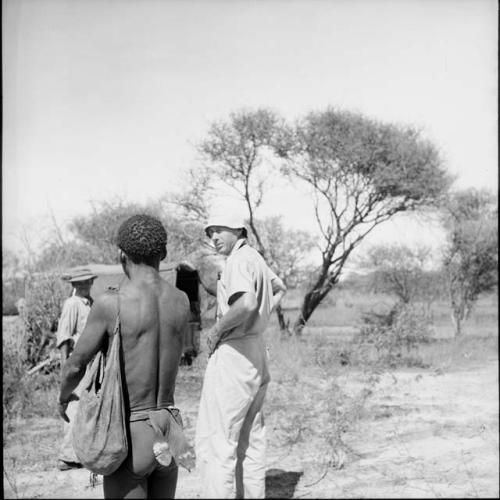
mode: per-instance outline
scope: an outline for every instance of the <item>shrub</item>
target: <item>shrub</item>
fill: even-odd
[[[28,276],[26,283],[25,308],[24,321],[27,335],[26,344],[26,360],[29,366],[34,366],[49,356],[50,352],[55,350],[56,338],[55,334],[62,308],[62,304],[68,293],[67,287],[56,274],[45,273]]]
[[[418,353],[418,346],[423,342],[428,342],[431,337],[430,317],[427,310],[414,304],[403,304],[399,303],[387,313],[368,313],[363,317],[364,324],[358,336],[354,340],[357,363],[365,363],[383,368],[387,367],[394,368],[398,366],[422,366],[423,362]]]
[[[32,394],[27,381],[26,373],[27,369],[26,356],[26,338],[25,331],[21,323],[16,321],[10,324],[7,329],[4,322],[4,329],[2,338],[3,356],[3,397],[4,421],[8,427],[13,418],[21,413],[23,409],[29,401]]]
[[[17,300],[15,296],[11,294],[9,290],[4,289],[2,295],[2,312],[3,316],[13,315],[17,315],[18,311],[16,305]]]
[[[7,432],[11,431],[17,418],[44,417],[53,416],[56,411],[57,394],[60,382],[60,364],[57,359],[47,367],[51,372],[47,374],[47,369],[39,370],[32,375],[28,374],[31,367],[27,360],[28,346],[28,333],[21,318],[13,318],[13,322],[4,320],[2,341],[3,353],[3,393],[4,425]]]
[[[13,279],[3,280],[2,287],[2,313],[4,316],[9,315],[18,315],[17,301],[24,296],[24,280],[17,278]]]
[[[269,329],[266,333],[266,339],[271,351],[271,366],[273,383],[269,387],[269,394],[267,402],[269,426],[273,429],[272,439],[277,441],[277,447],[300,445],[302,454],[321,435],[321,442],[317,445],[321,452],[313,452],[313,460],[324,466],[325,470],[342,468],[348,448],[344,442],[345,434],[351,431],[362,415],[368,398],[379,380],[369,368],[362,373],[353,374],[358,382],[353,391],[347,391],[342,380],[347,375],[349,368],[342,358],[351,356],[350,347],[328,336],[281,337],[277,330],[273,331]]]

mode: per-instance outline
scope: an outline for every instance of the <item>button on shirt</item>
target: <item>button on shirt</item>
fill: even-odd
[[[247,244],[245,238],[237,241],[226,261],[225,265],[217,284],[218,320],[229,310],[228,300],[235,294],[239,292],[252,292],[256,295],[258,308],[243,324],[237,326],[228,334],[223,337],[222,342],[245,336],[253,336],[263,333],[269,321],[273,302],[272,280],[277,279],[276,274],[269,268],[261,255],[253,248]]]
[[[70,340],[73,348],[82,333],[86,323],[88,315],[90,311],[91,304],[90,300],[84,297],[73,295],[64,302],[60,319],[59,320],[56,338],[58,348],[66,341]]]

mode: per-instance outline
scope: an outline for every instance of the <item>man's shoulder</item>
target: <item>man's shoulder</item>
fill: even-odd
[[[115,309],[118,301],[119,295],[119,291],[118,287],[110,286],[102,293],[95,297],[93,303],[93,307],[98,308],[102,308],[106,309],[111,308]]]
[[[73,295],[69,297],[64,301],[63,307],[69,308],[78,307],[83,304],[87,306],[87,303],[83,298],[76,295]]]
[[[174,302],[180,305],[184,305],[185,307],[189,307],[189,299],[187,294],[183,291],[178,288],[165,280],[161,280],[163,281],[162,287],[163,285],[164,292],[167,300]]]
[[[265,261],[261,255],[256,249],[246,243],[235,252],[228,257],[227,261],[227,265],[231,266],[236,264],[242,263],[246,263],[252,266],[265,264]]]

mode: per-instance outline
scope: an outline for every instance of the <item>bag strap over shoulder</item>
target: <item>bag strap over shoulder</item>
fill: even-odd
[[[120,289],[119,285],[113,285],[108,287],[108,291],[109,290],[116,293],[117,295],[117,313],[114,330],[113,332],[113,336],[117,333],[121,333],[120,330]]]

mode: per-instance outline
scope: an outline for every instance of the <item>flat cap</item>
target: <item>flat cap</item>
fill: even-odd
[[[77,267],[79,268],[73,268],[67,271],[63,274],[61,278],[65,281],[72,282],[84,281],[92,279],[96,279],[97,275],[91,272],[90,268]]]

